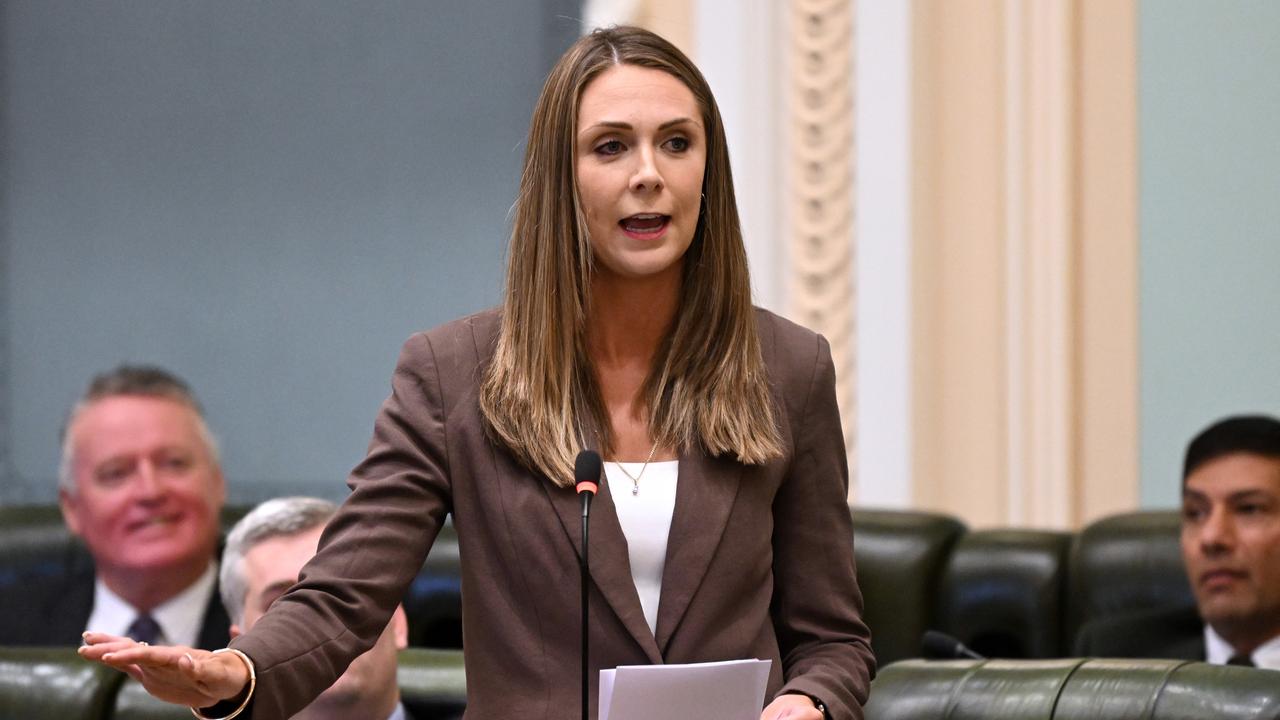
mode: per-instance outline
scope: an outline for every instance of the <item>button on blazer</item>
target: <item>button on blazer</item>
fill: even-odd
[[[478,389],[495,344],[500,315],[490,310],[414,336],[404,346],[366,456],[349,478],[351,493],[323,534],[319,552],[302,571],[300,582],[245,634],[230,643],[254,659],[259,677],[251,717],[261,720],[287,717],[310,701],[375,641],[424,559],[446,515],[452,513],[461,555],[463,624],[469,720],[577,718],[580,711],[579,502],[572,488],[561,488],[526,468],[488,435],[478,404]],[[655,633],[649,629],[630,573],[626,542],[606,483],[591,510],[590,616],[591,712],[595,716],[598,669],[634,664],[685,663],[747,658],[772,659],[766,702],[786,691],[820,698],[832,718],[860,718],[875,666],[854,569],[845,459],[829,347],[822,337],[763,310],[756,310],[759,334],[785,450],[784,458],[756,467],[697,451],[682,452]]]

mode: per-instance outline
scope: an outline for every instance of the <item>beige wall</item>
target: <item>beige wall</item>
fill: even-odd
[[[955,513],[974,526],[1069,527],[1137,504],[1135,47],[1134,0],[916,0],[912,5],[910,355],[910,478],[854,478],[858,482],[909,483],[912,507]],[[852,177],[857,142],[842,141],[857,102],[876,102],[853,94],[853,73],[849,70],[858,28],[849,30],[853,1],[788,0],[769,41],[782,50],[777,79],[730,76],[742,85],[778,82],[776,102],[765,104],[781,132],[776,140],[747,139],[754,153],[769,153],[782,171],[771,186],[787,261],[762,269],[788,273],[786,306],[796,319],[825,332],[833,340],[842,378],[840,396],[851,453],[858,437],[853,312],[856,303],[875,302],[836,282],[851,275],[855,207],[841,178]],[[692,4],[650,0],[630,3],[629,20],[664,33],[700,61],[693,28]],[[831,147],[816,148],[805,128],[817,118]],[[804,175],[818,151],[824,182],[805,186]],[[820,72],[805,74],[816,50],[827,60]]]
[[[1127,2],[957,0],[953,2],[921,0],[915,4],[914,169],[914,491],[918,506],[956,513],[972,524],[1071,527],[1104,514],[1137,505],[1136,270],[1133,3]]]

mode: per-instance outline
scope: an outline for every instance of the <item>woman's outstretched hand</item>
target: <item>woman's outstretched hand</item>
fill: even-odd
[[[151,646],[128,638],[101,633],[89,632],[84,634],[84,644],[78,650],[80,656],[122,670],[141,683],[152,696],[168,702],[197,708],[208,707],[241,694],[247,687],[250,680],[248,666],[234,653],[215,653],[181,646]]]

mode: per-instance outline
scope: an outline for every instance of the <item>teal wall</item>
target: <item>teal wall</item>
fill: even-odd
[[[362,456],[401,344],[410,333],[497,303],[528,118],[547,70],[578,34],[579,0],[487,0],[259,2],[255,0],[142,0],[128,3],[34,0],[0,3],[0,504],[53,501],[59,430],[68,408],[92,375],[123,361],[160,363],[187,379],[204,402],[212,430],[220,437],[232,501],[247,503],[290,492],[341,498],[347,473]]]
[[[1181,457],[1187,440],[1211,421],[1228,414],[1261,411],[1280,416],[1280,1],[1147,0],[1139,5],[1140,301],[1140,345],[1141,506],[1168,507],[1178,504]]]

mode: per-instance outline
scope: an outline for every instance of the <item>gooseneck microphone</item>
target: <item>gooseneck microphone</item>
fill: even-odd
[[[922,654],[929,659],[975,659],[982,660],[986,658],[972,650],[955,637],[933,630],[927,630],[924,634],[922,640]]]
[[[591,502],[598,490],[598,484],[602,474],[603,467],[601,458],[598,453],[590,450],[583,450],[576,456],[574,472],[576,491],[581,498],[582,514],[582,548],[580,559],[581,615],[582,621],[581,676],[582,720],[589,720],[588,603],[589,565],[588,561],[589,517]]]

